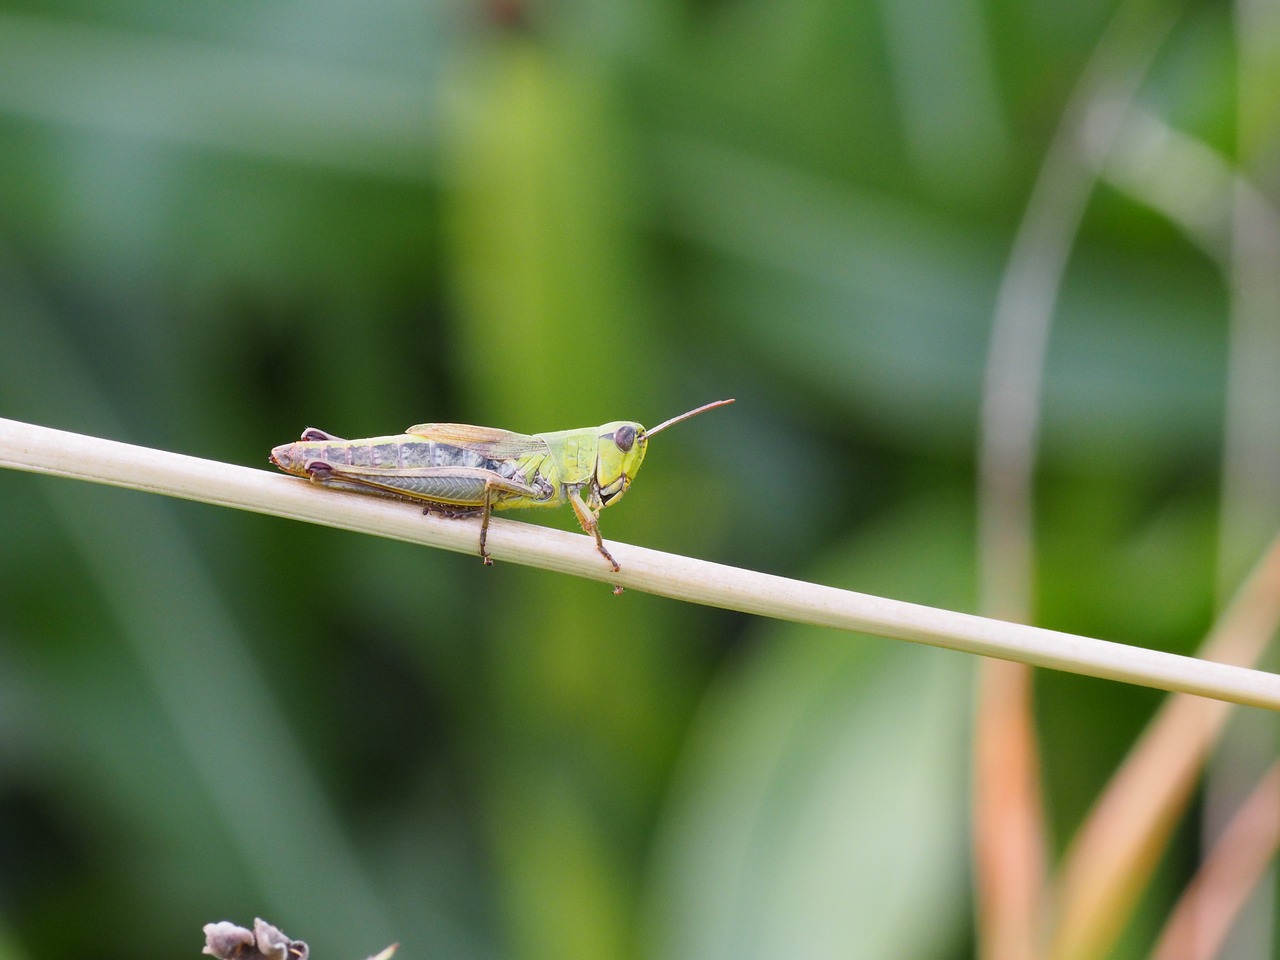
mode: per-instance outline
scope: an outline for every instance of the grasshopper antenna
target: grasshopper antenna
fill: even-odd
[[[709,410],[734,403],[736,401],[732,398],[712,402],[670,419],[651,429],[644,431],[646,438],[651,436],[669,427]]]

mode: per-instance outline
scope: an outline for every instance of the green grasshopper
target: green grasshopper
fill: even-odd
[[[492,562],[485,547],[491,511],[570,503],[583,530],[594,537],[598,550],[616,572],[621,568],[602,541],[598,521],[600,510],[621,499],[642,463],[649,439],[666,428],[706,411],[735,402],[731,398],[707,404],[648,429],[633,421],[615,421],[598,427],[527,435],[492,428],[452,423],[430,423],[412,426],[403,434],[348,441],[314,428],[305,429],[299,441],[275,447],[269,460],[281,470],[335,488],[411,500],[423,504],[423,512],[453,517],[482,516],[478,551],[486,566]]]

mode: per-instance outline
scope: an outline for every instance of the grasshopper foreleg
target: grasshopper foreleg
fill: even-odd
[[[579,522],[584,531],[594,537],[598,550],[610,564],[614,572],[620,571],[620,566],[603,543],[599,529],[598,518],[582,499],[578,490],[573,490],[570,494],[570,501]]]

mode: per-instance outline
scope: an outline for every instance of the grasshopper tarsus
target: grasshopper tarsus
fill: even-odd
[[[480,512],[479,508],[442,504],[428,503],[422,507],[422,514],[451,519],[471,518],[477,516]]]
[[[593,519],[587,531],[594,536],[597,546],[598,551],[606,560],[611,565],[613,572],[620,572],[621,566],[605,546],[599,531],[598,522]]]

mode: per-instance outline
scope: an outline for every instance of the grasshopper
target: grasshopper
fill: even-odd
[[[667,428],[706,411],[735,402],[729,398],[704,405],[647,430],[635,421],[616,421],[595,427],[528,435],[493,428],[451,423],[429,423],[412,426],[402,434],[349,441],[314,428],[306,428],[299,441],[275,447],[269,460],[283,471],[334,488],[411,500],[423,504],[423,512],[453,517],[480,516],[479,554],[487,566],[492,563],[485,546],[491,511],[570,503],[583,530],[594,537],[598,550],[616,573],[621,568],[602,541],[598,520],[600,510],[620,500],[643,462],[649,438]]]

